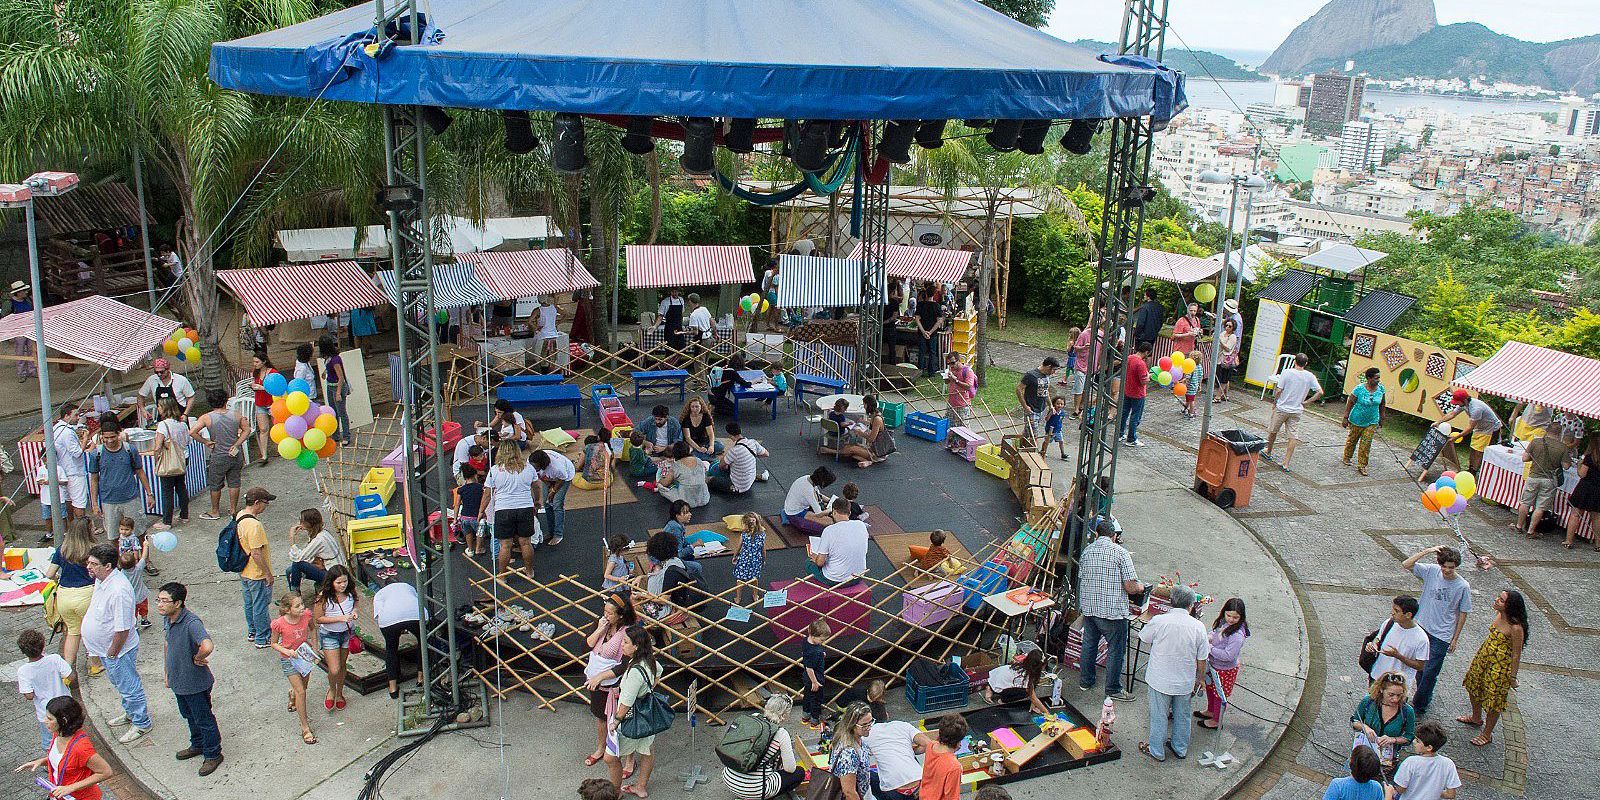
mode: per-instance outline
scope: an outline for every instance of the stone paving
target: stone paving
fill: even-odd
[[[1463,532],[1475,551],[1492,553],[1498,565],[1485,572],[1468,565],[1461,573],[1472,583],[1474,606],[1456,651],[1446,661],[1428,718],[1440,720],[1450,738],[1443,752],[1455,760],[1467,782],[1461,797],[1592,797],[1600,769],[1592,757],[1593,721],[1573,710],[1591,708],[1600,698],[1600,607],[1600,554],[1585,546],[1565,551],[1553,537],[1531,542],[1506,530],[1516,513],[1476,499],[1462,518]],[[1339,463],[1344,436],[1338,422],[1342,405],[1330,404],[1307,413],[1291,470],[1263,463],[1250,507],[1232,512],[1274,555],[1290,576],[1312,640],[1312,664],[1294,722],[1266,764],[1239,790],[1237,797],[1283,799],[1319,796],[1328,779],[1343,775],[1351,734],[1347,722],[1366,684],[1354,658],[1361,638],[1384,617],[1393,594],[1414,594],[1419,583],[1399,565],[1411,551],[1456,540],[1438,517],[1423,510],[1404,464],[1410,450],[1375,439],[1367,478]],[[1532,626],[1518,688],[1491,744],[1481,749],[1469,744],[1473,731],[1452,719],[1469,708],[1460,682],[1493,617],[1492,602],[1501,589],[1518,589],[1531,604]],[[1176,478],[1192,472],[1200,421],[1182,419],[1171,396],[1152,394],[1139,435],[1149,447],[1120,449],[1120,469],[1144,465]],[[1263,434],[1270,406],[1259,392],[1236,389],[1211,422],[1213,429],[1236,427]],[[990,351],[995,363],[1011,369],[1034,368],[1049,351],[996,342]]]

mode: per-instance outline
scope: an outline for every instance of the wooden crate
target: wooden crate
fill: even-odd
[[[1022,501],[1025,511],[1025,516],[1029,524],[1036,526],[1040,524],[1041,520],[1057,506],[1057,499],[1051,487],[1029,486],[1026,498]]]
[[[977,453],[976,468],[1004,480],[1009,480],[1012,473],[1011,466],[1002,459],[998,447],[992,443],[978,448]]]
[[[1050,486],[1052,478],[1051,472],[1043,455],[1032,451],[1020,451],[1012,469],[1009,482],[1014,495],[1021,501],[1026,500],[1028,489],[1034,486]]]
[[[1023,433],[1020,434],[1009,434],[1002,437],[1000,444],[1002,454],[1009,463],[1015,464],[1022,451],[1037,451],[1040,443],[1038,437]]]

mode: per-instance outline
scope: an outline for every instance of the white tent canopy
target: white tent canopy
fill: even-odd
[[[1322,269],[1348,274],[1356,272],[1386,257],[1386,253],[1357,247],[1346,243],[1338,243],[1299,259],[1300,266]]]
[[[545,240],[559,234],[546,216],[532,216],[485,219],[481,225],[467,218],[447,215],[434,217],[437,254],[466,253],[525,248],[542,245]],[[286,252],[288,261],[297,263],[337,260],[384,259],[390,256],[387,229],[381,225],[371,225],[364,228],[342,227],[280,230],[277,235],[279,244]],[[443,244],[447,236],[448,248]]]

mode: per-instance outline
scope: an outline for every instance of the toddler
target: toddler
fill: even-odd
[[[802,650],[803,678],[804,682],[802,723],[813,730],[822,727],[822,694],[824,687],[826,659],[826,652],[823,646],[831,635],[831,630],[826,621],[819,618],[808,624],[806,640]]]
[[[759,515],[755,513],[745,513],[742,517],[743,530],[733,566],[733,576],[736,582],[734,604],[741,605],[745,589],[749,588],[752,603],[761,598],[759,585],[764,569],[764,558],[766,533]]]
[[[69,695],[69,686],[73,681],[73,669],[59,654],[44,654],[46,643],[44,635],[36,629],[24,629],[18,637],[17,646],[28,662],[17,667],[18,692],[26,699],[32,701],[40,731],[42,750],[49,753],[53,736],[45,725],[46,706],[52,698]]]
[[[950,556],[950,551],[944,546],[947,539],[947,532],[943,530],[935,530],[929,533],[929,545],[926,551],[917,558],[917,565],[924,570],[934,570]]]
[[[1050,411],[1045,424],[1045,435],[1039,443],[1039,455],[1047,454],[1048,444],[1053,441],[1057,443],[1059,452],[1061,458],[1067,458],[1064,442],[1064,429],[1067,416],[1065,397],[1057,396],[1051,399]]]
[[[622,554],[629,544],[629,538],[620,533],[612,533],[607,542],[607,554],[605,572],[603,578],[602,589],[611,590],[632,585],[633,580],[632,569]]]
[[[1184,379],[1187,388],[1187,392],[1183,399],[1183,413],[1186,418],[1195,418],[1194,406],[1198,396],[1203,392],[1205,384],[1205,365],[1202,360],[1202,353],[1198,350],[1189,352],[1189,358],[1194,361],[1196,365],[1194,370],[1186,375]]]
[[[143,572],[147,557],[148,542],[139,550],[122,550],[118,557],[118,566],[132,587],[136,605],[135,609],[140,629],[147,628],[151,625],[148,615],[148,590]]]
[[[1069,346],[1067,349],[1067,356],[1063,370],[1067,375],[1076,369],[1077,352],[1075,347]],[[1066,341],[1075,343],[1082,331],[1080,327],[1070,327]]]
[[[484,540],[485,536],[480,536],[480,528],[478,515],[485,488],[482,479],[483,473],[472,465],[470,461],[461,465],[457,487],[455,488],[457,524],[458,528],[465,539],[467,552],[477,555],[483,555],[487,550]]]

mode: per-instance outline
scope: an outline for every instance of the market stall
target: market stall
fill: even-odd
[[[268,268],[219,270],[217,276],[242,304],[251,325],[257,328],[317,316],[333,316],[356,309],[378,306],[388,301],[365,271],[353,260],[286,265]]]
[[[1508,342],[1480,366],[1452,380],[1451,386],[1520,402],[1541,404],[1558,412],[1589,420],[1600,419],[1600,365],[1598,360],[1520,342]],[[1524,484],[1522,446],[1516,443],[1486,447],[1478,479],[1480,495],[1501,505],[1516,509]],[[1571,526],[1569,496],[1577,481],[1576,469],[1568,469],[1558,489],[1554,509],[1556,518]],[[1580,535],[1587,534],[1588,526],[1581,526]]]
[[[731,355],[734,348],[734,327],[727,313],[732,307],[736,294],[755,277],[748,246],[703,246],[629,245],[625,247],[627,289],[643,290],[694,287],[719,287],[719,311],[725,312],[722,318],[715,321],[713,350],[722,355]],[[663,324],[659,320],[655,326],[639,326],[637,345],[647,351],[665,344]],[[640,307],[653,307],[653,302],[644,301]]]
[[[1223,263],[1209,259],[1147,248],[1142,248],[1138,261],[1138,274],[1141,280],[1158,280],[1172,283],[1180,287],[1180,298],[1185,303],[1190,300],[1182,291],[1183,286],[1212,281],[1223,270]],[[1174,350],[1172,335],[1173,324],[1165,323],[1153,347],[1152,359],[1170,356]],[[1200,335],[1195,345],[1203,352],[1199,363],[1209,364],[1211,335]],[[1167,317],[1174,322],[1183,315],[1184,307],[1168,310]],[[1200,302],[1203,312],[1211,311],[1210,303]],[[1133,302],[1136,308],[1140,301],[1136,297]]]

